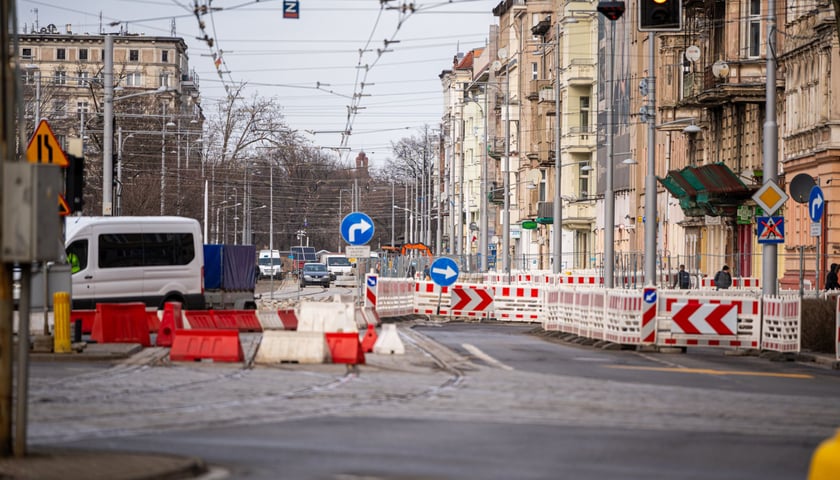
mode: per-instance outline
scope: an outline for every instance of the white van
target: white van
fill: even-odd
[[[272,276],[279,279],[282,275],[282,262],[279,250],[260,250],[258,260],[259,274],[261,278],[268,278]]]
[[[203,277],[204,263],[203,241],[199,223],[195,219],[179,217],[78,217],[66,217],[65,248],[72,275],[72,309],[94,309],[97,303],[135,302],[142,301],[148,306],[162,309],[166,301],[180,301],[185,309],[203,309],[205,305]]]
[[[336,280],[338,276],[347,276],[351,275],[353,266],[345,254],[331,254],[327,253],[322,255],[320,258],[320,262],[326,265],[332,281]]]

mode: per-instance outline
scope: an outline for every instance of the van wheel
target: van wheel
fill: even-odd
[[[165,298],[159,307],[159,310],[164,310],[165,308],[165,304],[168,302],[177,302],[181,303],[183,308],[185,306],[185,302],[183,298],[183,297],[176,295],[172,295]]]

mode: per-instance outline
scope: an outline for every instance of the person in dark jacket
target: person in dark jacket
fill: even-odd
[[[840,289],[840,284],[838,281],[838,263],[831,263],[829,271],[826,278],[825,289],[828,290],[833,290]]]
[[[728,266],[724,265],[720,271],[715,274],[714,281],[717,290],[724,289],[728,289],[732,284],[732,278]]]
[[[686,289],[690,288],[690,277],[689,273],[685,270],[685,266],[681,264],[678,271],[672,288]]]

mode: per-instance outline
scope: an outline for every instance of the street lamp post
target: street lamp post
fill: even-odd
[[[118,129],[117,145],[118,145],[117,167],[116,196],[116,215],[122,215],[122,205],[121,201],[122,191],[122,157],[124,144],[128,139],[134,137],[133,133],[128,134],[127,136],[123,138],[122,133],[122,128],[121,125]]]
[[[103,74],[104,90],[103,126],[105,133],[102,151],[103,159],[102,214],[109,217],[112,213],[113,192],[112,187],[113,183],[112,158],[114,85],[113,78],[113,36],[109,35],[104,35],[104,70]],[[161,207],[161,215],[163,215],[163,207]],[[161,192],[161,199],[163,199],[163,192]]]
[[[555,274],[560,273],[562,269],[562,228],[563,224],[562,213],[562,206],[561,187],[562,183],[560,146],[561,138],[561,129],[560,122],[561,118],[560,105],[560,70],[559,66],[560,60],[560,25],[558,20],[555,24],[555,129],[555,186],[553,208],[553,230],[552,247],[554,259],[551,271]]]
[[[503,165],[504,204],[503,219],[503,243],[502,247],[503,263],[503,270],[507,278],[506,281],[510,283],[511,266],[510,257],[510,157],[510,88],[509,69],[506,63],[505,70],[505,101],[506,115],[504,133],[505,131],[505,155]]]

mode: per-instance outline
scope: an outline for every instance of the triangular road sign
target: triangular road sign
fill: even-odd
[[[58,199],[59,212],[60,216],[69,216],[72,212],[63,194],[59,194]]]
[[[27,147],[27,158],[30,163],[39,163],[54,164],[63,167],[69,166],[69,162],[64,152],[61,148],[51,128],[46,120],[41,120]]]

